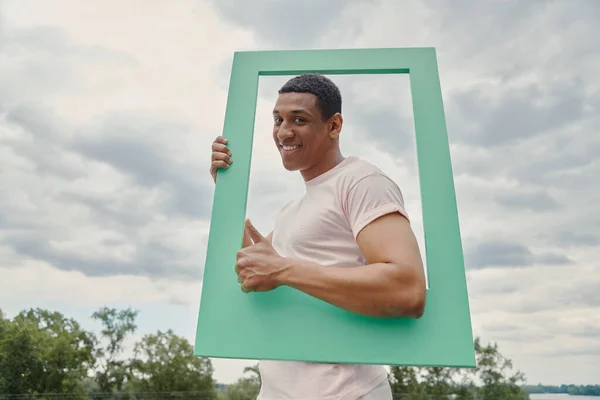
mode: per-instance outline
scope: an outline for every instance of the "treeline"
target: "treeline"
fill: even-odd
[[[229,400],[254,400],[260,387],[260,375],[256,367],[247,368],[244,374],[234,385],[219,385],[213,378],[213,369],[210,359],[194,356],[190,342],[170,331],[159,331],[144,336],[134,344],[133,351],[127,358],[124,354],[125,346],[137,329],[136,321],[137,311],[102,308],[92,314],[92,318],[100,323],[101,329],[98,334],[85,330],[77,321],[58,312],[38,308],[23,311],[10,320],[0,311],[0,398],[26,394],[41,400],[45,394],[52,394],[49,398],[57,399],[69,395],[70,399],[98,398],[111,394],[120,399],[140,397],[141,393],[169,393],[172,397],[178,393],[186,399]],[[477,369],[391,367],[390,382],[397,399],[438,399],[452,397],[456,399],[511,400],[528,399],[528,393],[521,388],[525,378],[521,372],[512,372],[512,362],[501,355],[496,345],[483,345],[476,338]]]
[[[81,394],[80,399],[86,399],[89,393],[134,392],[197,392],[201,394],[185,396],[190,399],[209,399],[216,398],[212,364],[209,359],[194,357],[192,345],[184,338],[177,336],[171,331],[153,333],[145,336],[135,344],[132,358],[122,357],[126,340],[136,331],[137,312],[130,309],[120,310],[103,308],[92,314],[92,318],[101,323],[102,329],[98,335],[83,329],[78,322],[57,312],[40,309],[24,310],[12,319],[6,318],[0,309],[0,395],[35,394],[52,394],[52,398],[60,398],[60,394]]]
[[[452,398],[459,400],[494,400],[499,399],[524,400],[529,399],[529,395],[520,387],[525,381],[525,375],[519,371],[513,371],[512,361],[500,353],[497,344],[482,345],[480,339],[476,338],[474,343],[477,363],[477,367],[473,369],[445,368],[437,367],[392,367],[390,381],[394,393],[407,393],[401,399],[405,400]]]
[[[564,394],[586,396],[600,396],[600,385],[566,385],[564,384],[559,386],[553,385],[545,385],[539,384],[537,385],[526,385],[523,387],[526,392],[531,393],[541,393]]]
[[[529,400],[529,394],[520,386],[525,382],[525,375],[518,371],[514,372],[511,360],[506,358],[500,353],[496,344],[482,345],[478,337],[474,342],[477,361],[477,367],[473,369],[467,369],[432,367],[391,367],[389,378],[395,400],[432,400],[445,399],[468,400]],[[222,395],[221,400],[255,400],[260,387],[260,375],[257,366],[246,368],[243,376],[233,385],[226,388],[226,392]]]

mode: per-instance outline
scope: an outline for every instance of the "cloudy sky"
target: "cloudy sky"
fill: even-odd
[[[532,383],[598,383],[600,361],[600,236],[599,133],[600,121],[600,3],[596,0],[550,1],[416,1],[318,0],[192,1],[58,1],[0,0],[0,305],[10,316],[29,306],[56,309],[97,330],[89,315],[101,305],[140,309],[138,339],[144,333],[171,328],[193,342],[214,187],[208,173],[211,141],[222,131],[232,53],[239,50],[433,46],[437,48],[467,267],[474,333],[485,342],[494,341]],[[343,153],[373,161],[401,185],[421,244],[420,201],[408,76],[334,76],[344,95]],[[270,137],[270,112],[278,88],[288,76],[260,80],[248,213],[262,231],[271,230],[275,209],[303,190],[299,175],[283,171]],[[214,360],[217,380],[232,383],[251,360]]]

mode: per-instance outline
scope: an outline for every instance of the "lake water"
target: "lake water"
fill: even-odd
[[[530,394],[530,400],[600,400],[600,396],[574,396],[563,394]]]

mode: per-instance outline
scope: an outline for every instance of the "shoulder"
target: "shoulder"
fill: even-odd
[[[370,188],[376,189],[388,187],[394,190],[400,191],[400,189],[396,183],[383,171],[378,167],[371,163],[357,157],[349,157],[349,161],[345,167],[344,172],[339,178],[343,181],[342,185],[347,193],[348,193],[359,188],[369,189]]]
[[[343,170],[345,175],[354,180],[359,180],[364,177],[374,174],[380,174],[385,175],[383,171],[378,167],[371,163],[358,157],[352,156],[347,158],[346,163]]]
[[[383,216],[394,213],[399,213],[409,221],[409,216],[406,210],[403,195],[398,185],[385,173],[374,165],[362,160],[358,160],[352,164],[353,173],[348,178],[347,188],[343,200],[343,208],[355,238],[367,225]]]

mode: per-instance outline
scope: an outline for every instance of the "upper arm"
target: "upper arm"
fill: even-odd
[[[397,212],[392,212],[381,216],[366,225],[357,235],[357,243],[365,259],[368,264],[379,263],[391,263],[403,268],[407,268],[414,270],[415,274],[419,276],[419,280],[424,277],[424,272],[422,260],[416,238],[409,222],[406,217]]]
[[[345,206],[351,228],[362,253],[367,263],[392,263],[413,269],[419,274],[423,274],[423,267],[418,245],[405,208],[403,196],[398,186],[386,176],[379,174],[373,174],[361,179],[350,189]]]
[[[378,264],[384,266],[378,269],[379,277],[386,282],[385,286],[391,290],[388,305],[388,313],[393,316],[408,316],[419,319],[424,313],[426,298],[426,279],[417,242],[407,219],[399,213],[393,212],[382,216],[369,223],[366,227],[359,232],[357,239],[358,244],[366,260],[368,265]]]

